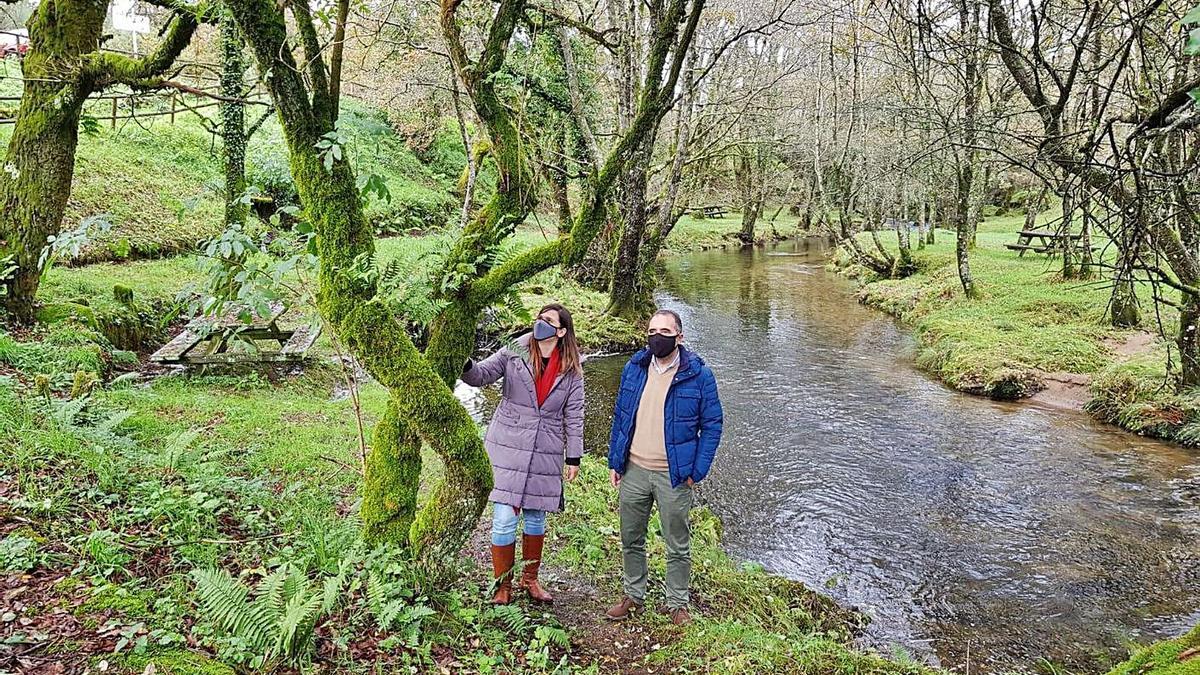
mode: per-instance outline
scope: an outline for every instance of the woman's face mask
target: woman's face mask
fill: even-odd
[[[557,334],[558,328],[540,318],[535,321],[533,328],[533,337],[538,340],[543,340],[551,338]]]

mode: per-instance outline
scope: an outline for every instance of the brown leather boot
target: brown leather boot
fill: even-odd
[[[545,603],[553,603],[553,596],[539,585],[538,578],[544,542],[544,535],[530,535],[524,534],[522,542],[522,554],[524,566],[520,583],[520,587],[528,592],[530,598],[538,602]]]
[[[606,614],[606,618],[613,621],[622,621],[640,612],[642,608],[642,604],[625,595],[621,601],[607,610]]]
[[[491,547],[494,577],[497,581],[496,590],[492,600],[493,604],[507,605],[512,602],[512,590],[511,585],[515,554],[515,543],[503,546],[492,545]]]
[[[687,608],[678,608],[670,611],[670,616],[672,623],[676,626],[684,626],[689,625],[692,621]]]

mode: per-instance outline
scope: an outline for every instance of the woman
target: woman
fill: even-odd
[[[485,445],[493,470],[494,488],[488,497],[493,504],[492,557],[497,587],[492,603],[507,604],[512,601],[511,572],[514,564],[517,521],[523,515],[522,553],[524,564],[519,586],[538,602],[552,602],[552,596],[537,582],[544,540],[546,513],[563,510],[563,475],[569,481],[577,477],[582,451],[584,395],[581,359],[570,313],[561,304],[548,304],[540,310],[531,332],[517,339],[520,350],[504,348],[480,363],[468,361],[461,379],[470,386],[483,387],[503,377],[502,398],[485,435]]]

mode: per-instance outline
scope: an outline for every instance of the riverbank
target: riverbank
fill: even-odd
[[[356,421],[336,367],[316,364],[297,376],[162,377],[144,384],[125,376],[69,401],[69,385],[47,402],[20,385],[7,385],[0,400],[0,438],[16,449],[0,461],[0,556],[5,572],[0,616],[12,612],[13,620],[0,623],[0,638],[18,646],[0,647],[0,658],[64,659],[70,650],[97,667],[102,659],[119,672],[142,672],[151,661],[158,672],[222,672],[254,658],[244,645],[217,630],[201,610],[189,570],[218,563],[253,586],[284,562],[302,569],[314,583],[336,576],[344,563],[350,571],[345,602],[317,624],[310,653],[331,671],[348,672],[416,667],[419,671],[484,672],[660,672],[685,668],[695,672],[893,673],[923,670],[901,654],[888,661],[849,645],[860,619],[796,584],[731,561],[720,549],[720,524],[705,512],[696,514],[697,624],[680,631],[653,610],[630,624],[611,625],[598,617],[619,592],[615,500],[600,457],[587,459],[581,481],[568,487],[568,511],[552,525],[548,579],[560,602],[548,609],[523,605],[519,611],[493,610],[486,605],[487,568],[482,538],[475,540],[460,583],[433,588],[393,552],[356,550],[358,465]],[[368,425],[377,417],[385,395],[377,386],[363,385],[361,401]],[[386,580],[386,604],[371,599],[371,578]],[[165,261],[111,267],[150,282],[141,266]],[[114,278],[87,267],[100,290]],[[380,610],[387,605],[399,614],[380,628]],[[171,270],[156,268],[161,286],[170,286]],[[661,577],[662,550],[655,550],[656,574]],[[437,458],[427,457],[427,470],[437,472]]]
[[[890,661],[850,646],[865,619],[803,586],[728,559],[719,545],[720,524],[703,508],[696,514],[696,624],[680,630],[655,610],[628,624],[612,625],[600,617],[620,592],[615,500],[602,457],[585,462],[581,480],[568,488],[569,509],[552,528],[547,576],[561,600],[552,608],[493,609],[485,603],[489,578],[483,543],[477,540],[458,583],[435,588],[391,549],[364,550],[358,541],[358,420],[327,346],[317,345],[315,362],[299,372],[214,376],[144,375],[145,351],[170,333],[178,291],[197,278],[193,259],[186,257],[52,269],[44,298],[57,315],[31,331],[0,334],[0,437],[11,450],[0,463],[0,670],[90,669],[117,672],[210,673],[313,660],[339,673],[401,668],[469,672],[650,672],[683,668],[708,672],[918,673],[925,669],[904,660]],[[291,652],[272,651],[259,638],[283,627],[282,617],[256,637],[230,631],[212,606],[212,594],[238,598],[239,586],[202,587],[194,572],[215,566],[260,590],[269,570],[290,569],[317,585],[341,578],[345,598],[311,622],[311,637],[289,642]],[[580,288],[554,271],[529,280],[520,297],[532,309],[548,298],[573,298],[582,325],[603,311],[602,294]],[[440,243],[433,237],[380,240],[380,262],[419,259]],[[382,410],[386,392],[366,382],[359,391],[365,425],[373,424]],[[108,337],[132,312],[144,332],[125,350]],[[591,324],[591,347],[608,329]],[[661,576],[662,544],[655,544],[656,573]],[[705,242],[722,224],[704,222]],[[427,470],[436,477],[440,461],[428,455]],[[688,250],[688,226],[674,250]],[[229,611],[250,611],[243,600]],[[132,302],[113,287],[133,291]]]
[[[971,254],[972,273],[981,294],[977,300],[964,298],[954,263],[954,233],[937,230],[936,243],[914,252],[917,273],[902,280],[880,280],[840,256],[833,263],[842,273],[860,280],[859,300],[892,315],[911,327],[919,338],[918,366],[954,388],[964,392],[1008,400],[1028,399],[1048,405],[1086,410],[1098,419],[1136,433],[1192,445],[1200,444],[1200,395],[1173,392],[1166,368],[1171,345],[1160,337],[1154,322],[1160,321],[1168,336],[1175,330],[1176,320],[1171,308],[1162,308],[1155,317],[1149,287],[1137,288],[1142,305],[1143,327],[1130,330],[1112,328],[1105,320],[1111,287],[1100,276],[1087,280],[1062,280],[1058,260],[1034,254],[1021,257],[1003,246],[1015,242],[1024,217],[987,218],[980,226],[976,247]],[[894,235],[880,236],[894,252]]]
[[[914,252],[917,273],[902,280],[880,280],[839,254],[833,260],[834,269],[859,281],[859,301],[893,316],[914,330],[918,339],[917,366],[959,391],[1006,400],[1026,399],[1045,405],[1086,411],[1100,421],[1140,434],[1195,446],[1200,445],[1200,392],[1176,393],[1170,385],[1166,365],[1170,346],[1152,326],[1156,319],[1168,335],[1177,330],[1177,320],[1171,308],[1160,308],[1158,316],[1150,319],[1151,289],[1143,284],[1136,289],[1148,329],[1113,329],[1105,320],[1110,288],[1099,280],[1062,280],[1058,260],[1032,255],[1021,257],[1004,247],[1023,226],[1023,217],[987,218],[980,227],[971,262],[973,276],[981,292],[979,299],[967,300],[962,293],[954,260],[954,233],[938,229],[935,243]],[[1114,667],[1108,675],[1200,675],[1200,629],[1199,625],[1184,636],[1135,650],[1128,660]],[[894,236],[882,236],[886,246],[895,254]],[[864,234],[863,244],[874,246]]]

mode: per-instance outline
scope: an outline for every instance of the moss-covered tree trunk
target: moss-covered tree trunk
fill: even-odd
[[[223,148],[224,171],[225,227],[244,223],[250,209],[243,199],[246,190],[245,167],[247,139],[245,119],[245,104],[240,101],[245,94],[243,82],[246,66],[243,56],[243,45],[234,22],[227,14],[220,19],[220,39],[222,59],[220,86],[222,96],[226,98],[220,105],[221,133]]]
[[[956,261],[961,286],[967,298],[975,298],[978,294],[970,267],[969,252],[973,247],[976,227],[975,219],[977,212],[972,206],[977,176],[978,152],[975,148],[977,120],[982,81],[979,72],[979,35],[980,6],[973,0],[958,0],[959,26],[966,43],[964,70],[965,87],[963,109],[963,159],[959,170],[956,199],[956,226],[957,230]]]
[[[376,428],[367,462],[362,515],[368,540],[408,541],[422,559],[438,567],[457,554],[481,512],[492,476],[476,425],[440,375],[419,352],[385,303],[376,298],[375,284],[355,271],[374,254],[373,230],[365,218],[351,165],[345,156],[327,169],[315,145],[333,128],[334,118],[325,65],[320,59],[310,60],[302,73],[290,51],[287,24],[278,6],[268,0],[228,0],[227,4],[259,63],[278,113],[288,147],[291,171],[306,217],[316,232],[319,263],[318,308],[335,333],[366,370],[392,393],[384,419]],[[441,456],[447,469],[422,511],[414,514],[420,471],[419,449],[421,440]],[[320,51],[308,7],[296,2],[292,6],[303,50],[314,55]]]
[[[1121,241],[1116,242],[1118,255],[1114,265],[1112,280],[1113,284],[1109,306],[1109,319],[1112,326],[1120,328],[1132,328],[1140,324],[1140,313],[1134,285],[1133,263],[1137,260],[1140,247],[1136,237],[1130,232],[1130,228],[1122,228]]]
[[[42,0],[28,22],[29,50],[21,62],[25,86],[15,125],[0,173],[0,258],[11,257],[17,269],[4,283],[3,307],[22,323],[32,321],[41,271],[37,263],[50,235],[58,233],[71,192],[79,124],[86,97],[116,82],[137,86],[168,68],[189,41],[197,23],[194,14],[178,14],[172,21],[162,44],[148,56],[139,59],[99,51],[108,2],[94,0]]]
[[[1181,300],[1179,326],[1179,331],[1177,337],[1177,344],[1180,354],[1180,388],[1188,388],[1200,386],[1200,331],[1200,296],[1189,292],[1183,292]]]
[[[98,47],[106,9],[106,3],[63,0],[46,0],[29,20],[30,49],[22,61],[25,88],[0,177],[0,235],[18,270],[6,281],[5,308],[20,321],[31,321],[40,272],[37,262],[49,236],[58,232],[70,193],[82,106],[91,89],[72,63]]]
[[[738,238],[745,247],[755,242],[755,229],[762,210],[762,191],[757,181],[763,179],[759,172],[761,163],[760,150],[756,145],[741,148],[735,160],[735,182],[737,183],[742,203],[742,220]]]
[[[39,258],[49,236],[58,232],[70,194],[82,97],[70,86],[54,87],[49,83],[30,82],[22,99],[21,111],[9,145],[0,181],[0,231],[6,252],[17,269],[5,282],[5,308],[19,321],[28,322],[33,320],[34,303],[40,279]]]
[[[609,314],[637,320],[643,318],[648,313],[649,291],[645,282],[646,271],[641,247],[646,237],[648,216],[646,196],[650,159],[654,138],[652,133],[634,155],[623,175],[621,194],[623,221],[612,265]]]

